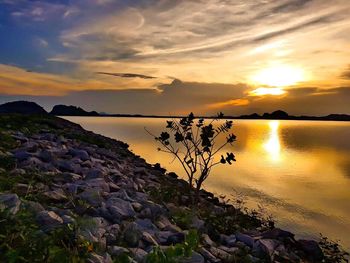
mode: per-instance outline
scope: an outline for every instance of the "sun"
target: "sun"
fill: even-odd
[[[252,76],[251,81],[255,84],[262,85],[266,85],[272,87],[280,87],[278,88],[294,85],[299,82],[304,80],[304,72],[301,68],[293,66],[287,65],[275,65],[270,67],[263,69]],[[271,94],[274,95],[276,94]]]

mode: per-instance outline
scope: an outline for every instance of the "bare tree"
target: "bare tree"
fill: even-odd
[[[220,151],[227,145],[231,146],[236,139],[235,135],[231,133],[233,122],[228,120],[221,124],[218,122],[224,118],[222,113],[218,114],[217,118],[211,119],[207,125],[204,119],[200,118],[195,122],[196,119],[192,112],[188,116],[181,119],[174,119],[167,121],[166,130],[161,132],[160,136],[155,136],[149,132],[162,146],[157,150],[173,155],[175,159],[177,159],[183,168],[187,176],[188,182],[191,188],[195,190],[195,201],[198,201],[200,191],[203,183],[209,176],[213,167],[220,164],[227,164],[231,165],[233,161],[236,161],[234,154],[228,151],[225,156],[223,155],[217,158]],[[224,143],[218,144],[220,136],[225,136]]]

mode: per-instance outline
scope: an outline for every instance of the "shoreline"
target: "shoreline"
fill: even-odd
[[[10,115],[0,115],[0,122],[7,122],[6,128],[0,128],[1,136],[7,136],[8,144],[0,143],[1,157],[14,161],[13,166],[9,166],[0,173],[3,177],[16,175],[21,179],[6,189],[0,189],[0,201],[9,196],[14,200],[9,207],[14,212],[13,217],[31,202],[39,203],[41,207],[35,216],[35,220],[49,238],[51,231],[70,224],[75,224],[83,217],[87,217],[94,222],[95,226],[85,227],[77,233],[97,248],[90,251],[88,262],[110,262],[122,254],[139,262],[144,262],[148,255],[154,253],[154,248],[175,245],[183,245],[191,230],[195,229],[198,234],[198,245],[191,248],[191,255],[184,257],[182,262],[243,262],[269,262],[275,260],[290,260],[288,262],[317,262],[328,255],[323,244],[312,240],[295,240],[293,233],[274,227],[274,223],[251,213],[245,213],[231,205],[222,203],[213,194],[203,190],[198,210],[194,211],[189,203],[188,184],[173,173],[168,173],[159,165],[149,165],[145,160],[129,151],[127,144],[83,129],[80,125],[49,115],[38,116]],[[35,183],[31,186],[25,176],[30,173],[34,173]],[[84,204],[71,205],[74,199],[81,200]],[[44,184],[44,190],[36,190],[37,184]],[[26,200],[30,191],[30,200]]]

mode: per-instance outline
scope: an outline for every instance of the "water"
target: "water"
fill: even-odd
[[[244,196],[249,207],[254,208],[260,205],[276,219],[278,226],[293,231],[301,238],[318,237],[320,232],[334,240],[339,240],[348,250],[350,246],[350,122],[344,122],[250,120],[234,120],[234,132],[237,136],[237,141],[232,149],[236,156],[237,162],[231,166],[217,166],[205,184],[205,188],[218,194],[223,194],[229,197],[236,191]],[[180,175],[184,174],[177,162],[171,162],[172,158],[164,153],[158,152],[156,142],[145,132],[144,127],[158,135],[165,125],[165,119],[139,118],[79,117],[66,117],[71,121],[81,124],[84,128],[128,143],[132,151],[146,159],[150,163],[160,163],[170,171],[174,171]]]

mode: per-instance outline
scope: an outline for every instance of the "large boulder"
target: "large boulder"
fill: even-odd
[[[47,113],[42,107],[37,104],[33,102],[23,101],[13,101],[15,102],[10,102],[0,105],[0,113],[10,113],[29,114],[47,114]]]

